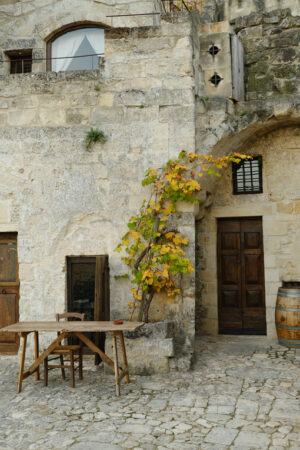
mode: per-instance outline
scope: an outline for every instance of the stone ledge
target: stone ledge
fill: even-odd
[[[177,342],[176,336],[177,332],[175,322],[169,321],[161,321],[163,322],[149,323],[144,325],[141,329],[135,332],[128,332],[124,333],[126,344],[126,350],[129,368],[131,374],[147,375],[157,373],[167,373],[171,371],[180,369],[186,371],[190,369],[193,352],[183,354],[176,352]],[[111,335],[107,335],[105,345],[105,352],[110,358],[114,359]],[[119,364],[122,368],[122,352],[118,338],[118,346]],[[109,372],[112,371],[108,368]]]

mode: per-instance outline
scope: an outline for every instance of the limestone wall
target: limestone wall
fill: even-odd
[[[259,154],[263,156],[263,193],[250,195],[232,195],[232,183],[231,168],[230,166],[218,184],[213,203],[208,214],[199,225],[198,245],[201,249],[201,257],[199,261],[200,278],[202,283],[201,290],[202,301],[197,316],[197,327],[203,333],[218,334],[218,315],[216,257],[217,233],[217,218],[255,216],[262,216],[263,222],[266,304],[267,322],[267,333],[269,337],[275,337],[276,333],[274,321],[274,312],[277,290],[283,280],[300,280],[300,259],[299,255],[300,229],[300,184],[298,175],[300,160],[300,128],[287,127],[280,129],[260,138],[243,150],[250,154]]]
[[[241,16],[244,16],[254,12],[269,12],[278,9],[290,8],[294,15],[300,14],[300,6],[298,1],[292,0],[218,0],[218,4],[224,15],[227,20],[231,20]]]
[[[300,41],[300,10],[297,15],[292,16],[289,9],[277,9],[268,13],[262,12],[250,14],[249,16],[235,18],[232,24],[244,47],[245,53],[245,81],[247,97],[248,100],[263,99],[285,95],[294,95],[300,93],[299,45]]]
[[[44,72],[21,75],[3,75],[0,79],[0,152],[1,156],[0,199],[0,231],[17,231],[20,268],[20,320],[53,319],[55,312],[66,310],[66,256],[108,254],[111,272],[111,318],[127,317],[127,304],[130,299],[130,285],[125,281],[114,281],[114,275],[124,271],[119,254],[113,251],[125,231],[128,218],[136,213],[147,192],[142,191],[140,182],[147,167],[158,167],[184,149],[193,152],[195,143],[195,105],[191,29],[191,23],[184,14],[181,19],[162,21],[161,28],[115,29],[106,31],[106,57],[100,71],[49,73]],[[175,316],[182,325],[190,347],[194,336],[194,297],[193,280],[184,285],[185,294],[165,307],[158,303],[153,307],[152,318],[159,319]],[[194,261],[194,212],[182,210],[177,226],[191,239],[190,254]],[[91,126],[101,129],[109,139],[105,145],[98,144],[88,153],[84,147],[85,134]],[[62,21],[51,23],[55,30]]]

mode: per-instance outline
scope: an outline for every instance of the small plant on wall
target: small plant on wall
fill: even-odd
[[[99,143],[103,144],[107,141],[107,137],[105,135],[103,131],[96,129],[91,128],[86,134],[85,140],[85,144],[86,150],[91,151],[92,147],[95,143]]]
[[[160,170],[148,169],[141,185],[150,187],[150,196],[148,201],[144,200],[139,212],[136,216],[130,218],[128,225],[128,230],[122,238],[122,242],[117,246],[116,251],[125,253],[122,258],[130,270],[130,278],[133,285],[132,290],[133,298],[129,303],[131,318],[137,309],[138,320],[148,322],[150,305],[155,294],[164,291],[169,297],[180,293],[180,275],[189,274],[195,269],[186,255],[185,249],[190,241],[180,233],[172,224],[171,218],[176,209],[176,205],[179,201],[183,201],[198,204],[197,194],[201,189],[200,178],[205,174],[221,177],[220,172],[231,162],[237,163],[248,156],[236,153],[228,156],[215,158],[211,156],[201,155],[182,151],[176,160],[171,160]],[[129,278],[127,274],[115,278]]]

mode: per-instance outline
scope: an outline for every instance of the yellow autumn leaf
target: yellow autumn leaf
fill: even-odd
[[[148,277],[151,277],[149,278],[153,277],[153,272],[149,270],[145,270],[145,272],[143,274],[142,280],[144,280]]]
[[[152,213],[152,208],[147,208],[146,211],[149,215],[150,214]]]
[[[174,244],[177,245],[181,243],[182,242],[182,238],[180,234],[176,234],[174,238],[173,239]]]
[[[161,207],[158,203],[157,205],[154,206],[155,211],[158,211],[156,212],[160,211]]]
[[[165,269],[161,272],[161,276],[163,276],[165,278],[169,278],[169,274],[167,269]]]
[[[170,249],[171,248],[165,245],[162,245],[161,250],[160,248],[160,253],[163,255],[169,253]]]
[[[186,168],[186,166],[182,165],[176,165],[174,169],[177,170],[185,170]]]
[[[189,243],[189,239],[187,238],[184,238],[184,240],[183,238],[181,242],[183,245],[187,245]]]
[[[174,235],[174,232],[169,232],[165,234],[165,235],[167,239],[172,239]]]

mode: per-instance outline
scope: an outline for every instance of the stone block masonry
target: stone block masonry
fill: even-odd
[[[299,5],[284,10],[280,0],[250,1],[223,1],[207,0],[203,12],[180,12],[158,16],[106,17],[115,14],[137,14],[159,10],[159,1],[112,0],[43,0],[5,1],[0,4],[0,59],[8,58],[5,51],[31,49],[34,59],[45,58],[47,40],[71,24],[97,24],[105,29],[105,57],[100,59],[100,70],[56,73],[46,71],[46,60],[34,61],[31,74],[9,75],[8,63],[0,64],[0,232],[18,232],[18,247],[20,286],[20,320],[54,319],[54,313],[66,311],[66,256],[109,254],[110,269],[111,319],[127,318],[131,285],[125,280],[115,281],[114,275],[123,273],[124,267],[115,249],[125,231],[128,218],[136,213],[145,194],[140,183],[147,167],[157,168],[182,151],[221,155],[234,151],[253,152],[261,151],[266,158],[265,191],[259,200],[232,199],[229,171],[219,185],[207,177],[203,178],[200,210],[181,205],[173,221],[190,240],[188,252],[193,264],[197,253],[196,274],[182,280],[183,296],[164,302],[157,296],[149,313],[152,321],[174,323],[172,334],[156,335],[156,324],[149,336],[139,336],[129,345],[130,359],[138,372],[184,370],[190,367],[195,333],[195,286],[197,290],[197,328],[199,333],[218,333],[216,261],[216,217],[263,215],[268,333],[273,328],[272,307],[273,296],[284,273],[297,275],[298,261],[297,251],[299,203],[297,166],[299,145],[298,131],[300,114],[299,77],[297,57],[299,49]],[[205,92],[205,72],[215,68],[208,66],[207,46],[218,38],[226,56],[226,65],[220,56],[220,67],[230,66],[229,30],[231,25],[244,45],[246,64],[246,102],[232,96],[231,76],[228,69],[227,88],[214,97]],[[101,129],[108,138],[104,145],[95,145],[90,153],[84,149],[85,134],[91,127]],[[218,442],[223,436],[221,429],[208,436],[208,443]],[[279,182],[276,157],[289,186]],[[150,347],[157,358],[140,360]],[[275,132],[273,145],[267,136]],[[195,213],[199,221],[195,236]],[[224,195],[220,195],[219,186],[224,186]]]
[[[299,86],[300,71],[299,66],[300,20],[300,15],[297,16],[293,15],[290,9],[277,9],[267,13],[263,12],[253,13],[248,16],[236,18],[231,22],[245,48],[246,56],[246,87],[248,100],[263,99],[285,95],[294,95],[300,93]]]
[[[195,98],[193,88],[191,22],[187,14],[173,21],[171,17],[162,22],[160,27],[127,28],[110,29],[106,31],[106,56],[99,71],[47,72],[0,76],[0,150],[2,167],[0,181],[0,231],[17,231],[20,283],[20,320],[52,320],[56,313],[66,311],[66,256],[108,254],[110,267],[111,319],[128,318],[128,302],[131,298],[130,285],[127,281],[116,281],[113,276],[124,272],[124,267],[115,249],[126,229],[127,219],[136,213],[147,193],[140,185],[147,167],[159,167],[182,150],[194,151],[195,131]],[[186,284],[187,302],[181,297],[161,306],[159,299],[152,312],[152,320],[174,319],[188,356],[186,366],[190,366],[194,334],[194,301],[189,301],[193,296],[194,282]],[[162,351],[162,360],[151,366],[152,371],[171,370],[167,359],[172,356],[173,338],[157,342],[157,352]],[[180,212],[177,223],[191,241],[191,259],[194,260],[194,214],[189,212]],[[84,145],[85,134],[91,126],[102,130],[108,138],[105,145],[95,145],[91,152],[86,151]],[[36,7],[30,20],[38,20],[41,11]],[[2,37],[3,49],[8,46],[7,36],[3,31]],[[52,23],[52,30],[58,28],[61,23],[60,19]],[[45,24],[39,23],[39,30],[45,29]]]

